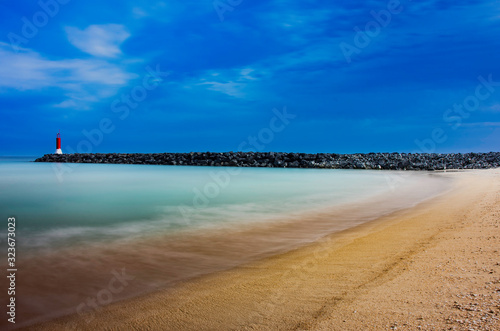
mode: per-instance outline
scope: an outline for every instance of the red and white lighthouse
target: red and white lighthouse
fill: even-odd
[[[60,133],[61,132],[57,133],[56,140],[56,150],[55,154],[63,154],[61,148],[61,142]]]

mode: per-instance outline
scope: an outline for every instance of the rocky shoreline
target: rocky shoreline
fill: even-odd
[[[480,153],[459,153],[447,154],[425,153],[383,153],[349,154],[322,153],[316,154],[269,152],[227,152],[223,153],[203,152],[192,152],[190,153],[152,153],[148,154],[138,153],[127,154],[121,153],[90,153],[84,154],[80,153],[59,155],[55,154],[47,154],[35,160],[37,162],[84,163],[129,164],[162,165],[207,166],[256,167],[297,168],[361,169],[392,170],[424,170],[428,171],[450,169],[484,169],[500,167],[500,152]]]

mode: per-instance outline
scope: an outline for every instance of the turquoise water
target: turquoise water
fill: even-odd
[[[0,159],[0,209],[5,217],[16,216],[20,243],[23,248],[46,248],[91,241],[113,240],[162,232],[166,234],[181,230],[218,226],[226,223],[237,224],[266,221],[294,212],[320,209],[358,200],[393,190],[387,176],[394,176],[387,173],[383,176],[376,171],[293,169],[186,167],[162,166],[73,164],[35,163],[25,159],[5,159]]]
[[[443,192],[450,186],[446,178],[428,173],[353,170],[246,168],[34,163],[32,158],[0,158],[0,213],[5,225],[0,231],[0,243],[6,253],[7,217],[16,217],[16,248],[17,286],[21,289],[17,295],[18,309],[24,325],[66,314],[81,313],[82,304],[106,290],[114,271],[125,270],[133,279],[129,285],[110,299],[98,301],[100,306],[167,287],[198,276],[223,270],[289,250],[311,242],[331,233],[341,231],[395,211],[412,206]],[[8,288],[5,277],[1,288]],[[91,307],[83,305],[85,311]]]

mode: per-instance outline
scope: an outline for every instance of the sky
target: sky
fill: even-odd
[[[426,152],[444,153],[500,151],[500,2],[475,0],[369,1],[200,0],[194,1],[64,0],[0,1],[0,155],[41,155],[55,152],[55,135],[61,131],[63,153],[130,153],[134,152],[249,151],[304,152],[315,153]]]

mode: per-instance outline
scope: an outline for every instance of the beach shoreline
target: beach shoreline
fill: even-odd
[[[79,315],[75,314],[32,326],[29,329],[117,329],[122,328],[165,329],[355,329],[362,327],[374,329],[430,327],[437,328],[453,325],[461,327],[467,323],[461,313],[471,313],[461,309],[466,304],[458,303],[452,288],[446,293],[439,292],[446,283],[424,281],[431,265],[441,259],[448,259],[446,265],[453,269],[460,259],[478,255],[473,253],[457,256],[453,259],[437,250],[430,260],[422,257],[446,243],[445,247],[467,247],[470,239],[458,235],[473,228],[479,235],[473,242],[485,252],[500,250],[498,236],[488,239],[489,247],[485,247],[480,234],[489,227],[498,228],[499,170],[493,170],[446,173],[442,175],[456,177],[458,186],[451,192],[409,208],[324,238],[316,242],[291,251],[224,271],[203,276],[181,283],[177,286],[119,302],[103,307],[96,311]],[[479,262],[492,264],[482,277],[489,277],[493,293],[500,268],[489,254]],[[491,299],[491,318],[475,323],[498,323],[498,310]],[[447,270],[437,271],[435,276],[442,280],[450,276]],[[402,285],[412,279],[415,290]],[[453,271],[462,279],[467,271]],[[469,283],[468,293],[479,291]],[[421,292],[435,294],[425,298]],[[485,221],[481,223],[474,222],[474,217]],[[435,305],[441,303],[440,308],[436,311]]]

